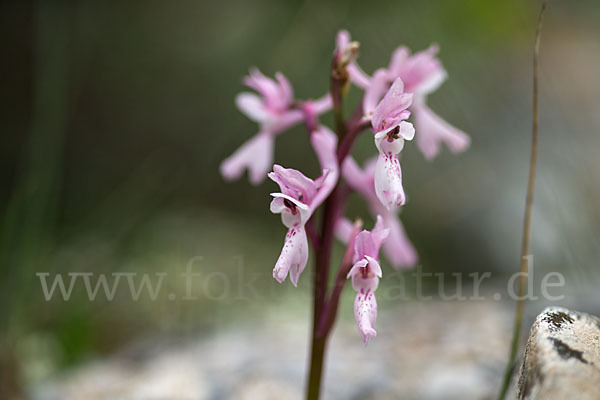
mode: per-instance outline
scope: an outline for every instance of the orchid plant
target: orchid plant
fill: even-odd
[[[312,344],[307,393],[309,399],[319,399],[323,361],[328,338],[335,322],[341,294],[347,279],[351,279],[355,291],[354,314],[360,335],[365,345],[376,336],[377,305],[375,294],[382,272],[379,260],[379,250],[383,245],[383,253],[392,266],[398,269],[412,267],[418,262],[417,253],[407,236],[398,215],[398,209],[406,203],[399,156],[406,142],[416,137],[417,146],[428,161],[439,154],[442,144],[455,153],[465,150],[469,144],[469,137],[434,113],[426,104],[427,96],[437,89],[448,76],[437,56],[438,49],[435,45],[413,55],[406,47],[400,47],[393,52],[388,68],[379,68],[370,76],[362,70],[357,61],[359,44],[350,40],[349,32],[339,31],[332,59],[329,92],[317,100],[295,101],[291,84],[280,72],[272,80],[253,68],[243,82],[258,93],[240,93],[235,102],[241,111],[259,124],[259,132],[221,163],[221,172],[226,180],[239,179],[247,169],[251,183],[259,185],[267,176],[279,186],[279,192],[272,193],[271,212],[281,215],[282,223],[287,229],[283,247],[273,269],[273,278],[281,284],[288,276],[295,287],[309,259],[309,242],[315,254]],[[320,164],[321,174],[313,180],[295,169],[273,164],[274,141],[276,136],[301,122],[306,126],[310,142]],[[352,191],[363,197],[377,222],[372,230],[363,230],[360,219],[353,222],[344,215],[345,202]],[[361,167],[350,154],[357,136],[371,127],[377,156]],[[334,236],[347,246],[333,285],[329,284],[330,257]],[[362,99],[348,118],[343,115],[343,101],[351,84],[363,91]],[[334,114],[335,126],[334,132],[320,123],[319,116],[331,110]],[[321,205],[323,210],[319,227],[314,213]],[[413,113],[415,125],[408,121]]]

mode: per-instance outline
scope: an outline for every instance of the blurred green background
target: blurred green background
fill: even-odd
[[[361,43],[359,64],[369,73],[388,62],[392,50],[402,43],[417,51],[436,41],[450,79],[429,99],[433,110],[472,136],[471,149],[458,157],[447,153],[428,163],[411,143],[403,151],[404,184],[409,200],[401,216],[426,272],[493,271],[498,282],[517,268],[531,124],[531,53],[539,2],[518,0],[307,1],[46,1],[3,1],[0,13],[3,47],[0,69],[1,90],[0,202],[1,216],[0,279],[2,384],[12,390],[35,383],[79,362],[112,353],[125,344],[146,336],[196,337],[233,326],[243,320],[260,321],[268,304],[285,302],[287,310],[309,318],[309,266],[298,290],[272,281],[271,270],[283,241],[284,227],[268,209],[269,195],[276,187],[271,181],[254,188],[244,179],[227,185],[218,173],[218,163],[258,130],[256,125],[235,109],[233,100],[250,65],[270,75],[280,70],[291,80],[297,98],[317,98],[327,91],[330,58],[337,30],[344,27]],[[552,1],[547,16],[541,51],[541,143],[532,246],[537,271],[562,271],[567,281],[565,304],[600,315],[599,272],[600,133],[600,5],[594,0]],[[44,299],[36,272],[64,273],[73,272],[113,273],[122,271],[143,273],[168,272],[157,300],[130,300],[128,291],[118,290],[113,302],[100,295],[90,302],[80,284],[69,301]],[[205,257],[195,268],[204,276],[220,271],[230,278],[234,288],[219,301],[205,298],[199,278],[195,301],[168,300],[167,293],[185,293],[180,275],[192,256]],[[276,162],[314,176],[318,172],[304,131],[298,126],[277,139]],[[363,134],[353,154],[361,161],[375,153],[371,140]],[[259,295],[238,296],[235,283],[252,278]],[[349,214],[371,221],[360,199],[352,198]],[[214,278],[210,287],[218,293],[224,283]],[[341,313],[350,318],[350,301],[347,297]],[[360,94],[355,88],[348,97],[354,102]]]

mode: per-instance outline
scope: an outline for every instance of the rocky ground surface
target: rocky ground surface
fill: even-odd
[[[588,314],[571,311],[564,308],[553,307],[545,309],[537,318],[532,327],[520,375],[518,399],[556,400],[567,399],[592,400],[600,398],[600,319]]]
[[[324,399],[492,399],[497,393],[507,352],[512,319],[511,308],[500,303],[482,302],[427,302],[380,312],[377,337],[365,348],[351,319],[342,320],[334,333],[326,368]],[[33,390],[32,397],[39,400],[98,399],[279,399],[302,399],[306,359],[307,331],[305,321],[278,318],[274,321],[227,330],[204,339],[174,345],[140,344],[109,359],[89,363],[44,383]]]

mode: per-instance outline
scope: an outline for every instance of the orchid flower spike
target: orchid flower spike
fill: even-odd
[[[374,184],[374,178],[376,162],[376,158],[367,161],[364,168],[360,167],[351,156],[346,158],[342,167],[342,174],[347,185],[364,198],[373,216],[381,215],[385,228],[389,229],[389,235],[383,246],[383,251],[387,259],[395,269],[407,268],[415,266],[418,260],[418,254],[407,235],[398,214],[398,207],[390,210],[383,206],[375,193]],[[352,223],[344,217],[340,217],[336,224],[336,235],[342,242],[347,243],[350,239],[352,228]]]
[[[308,258],[308,246],[305,225],[316,209],[329,195],[337,183],[339,172],[335,155],[337,144],[337,138],[335,134],[326,128],[321,126],[311,134],[311,142],[316,151],[323,170],[322,175],[314,181],[295,169],[287,169],[277,165],[273,165],[273,171],[267,176],[279,185],[281,192],[271,194],[273,198],[270,207],[271,212],[281,215],[282,222],[288,230],[281,253],[273,270],[273,277],[280,283],[284,281],[289,273],[291,282],[296,286],[300,275],[306,266]]]
[[[403,148],[405,140],[412,140],[415,133],[413,125],[405,120],[411,115],[407,109],[412,103],[412,94],[404,93],[402,80],[398,78],[394,82],[389,90],[374,110],[371,121],[375,137],[375,144],[379,152],[375,170],[374,184],[377,197],[387,209],[403,205],[406,199],[402,185],[402,175],[398,155]]]
[[[220,167],[221,174],[228,180],[238,179],[247,168],[249,172],[249,178],[252,184],[258,184],[262,182],[273,163],[274,139],[277,135],[301,122],[305,116],[302,110],[294,105],[293,90],[290,83],[282,73],[275,73],[275,80],[265,76],[254,67],[244,79],[244,83],[249,87],[255,90],[258,94],[247,92],[238,94],[235,101],[238,108],[248,117],[259,124],[259,132],[244,144],[228,158],[223,161]],[[318,100],[306,102],[311,104],[310,110],[317,115],[324,113],[331,108],[331,100],[329,94]]]
[[[357,293],[354,302],[354,315],[360,333],[363,340],[366,345],[370,339],[376,336],[376,332],[374,328],[377,316],[377,304],[374,292],[378,288],[379,279],[382,275],[381,269],[378,259],[379,250],[389,233],[388,229],[383,228],[383,220],[381,216],[377,216],[377,221],[372,231],[363,230],[355,236],[353,262],[354,264],[348,273],[347,278],[352,278],[352,286]]]

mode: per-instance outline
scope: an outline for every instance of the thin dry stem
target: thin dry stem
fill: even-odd
[[[523,297],[527,282],[528,260],[530,245],[532,211],[534,200],[534,193],[537,163],[538,141],[539,114],[538,101],[538,77],[539,69],[538,62],[542,23],[547,1],[545,0],[542,5],[538,21],[535,42],[533,57],[533,114],[532,137],[527,195],[525,205],[525,212],[523,224],[523,230],[519,285],[518,290],[519,296],[516,302],[516,307],[513,333],[508,361],[500,394],[498,398],[500,400],[504,399],[508,390],[513,372],[518,349],[525,302]]]

